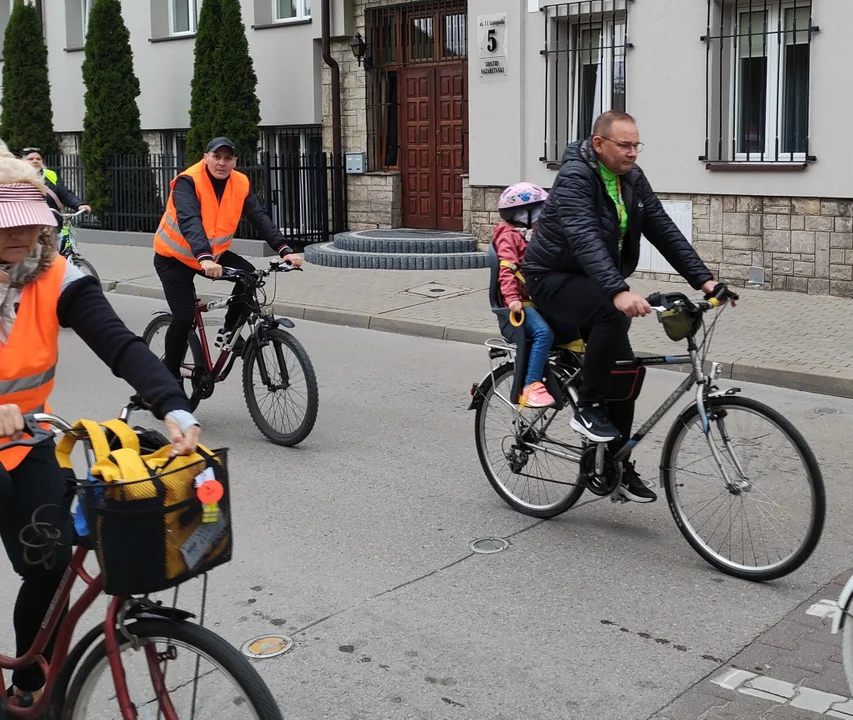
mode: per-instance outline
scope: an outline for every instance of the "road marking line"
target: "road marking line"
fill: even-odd
[[[754,678],[758,677],[756,673],[746,671],[735,668],[729,668],[710,681],[726,689],[735,690],[745,682]]]
[[[826,618],[835,614],[838,609],[838,605],[836,601],[826,599],[822,599],[809,607],[806,611],[806,615],[822,618]]]

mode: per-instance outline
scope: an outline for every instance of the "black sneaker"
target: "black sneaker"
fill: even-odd
[[[639,503],[649,503],[654,502],[657,498],[656,493],[649,488],[642,480],[639,476],[635,468],[635,463],[625,463],[623,469],[622,484],[620,490],[620,494],[628,500]]]
[[[219,328],[214,344],[215,348],[221,350],[230,344],[232,338],[233,332],[232,330],[228,329],[223,326]]]
[[[600,405],[591,405],[579,406],[578,410],[572,418],[570,424],[573,429],[593,442],[609,442],[619,438],[620,434],[607,418]]]

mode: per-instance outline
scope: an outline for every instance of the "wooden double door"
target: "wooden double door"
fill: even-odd
[[[403,202],[402,213],[404,226],[410,228],[462,230],[462,175],[467,172],[467,109],[465,88],[467,69],[466,63],[450,63],[424,67],[412,66],[402,69],[401,166]]]

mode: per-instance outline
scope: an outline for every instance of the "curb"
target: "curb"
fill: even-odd
[[[483,344],[487,339],[500,336],[496,327],[493,332],[477,329],[402,319],[385,316],[282,302],[274,302],[273,307],[276,312],[290,318],[335,325],[471,344]],[[853,399],[853,378],[836,377],[774,367],[765,367],[736,362],[722,362],[722,378],[729,380],[755,383],[795,390]],[[137,284],[131,281],[109,281],[102,281],[104,291],[116,294],[165,300],[161,288]],[[674,372],[687,372],[687,366],[681,365],[668,366],[664,365],[659,368]],[[199,292],[198,297],[205,302],[224,295]],[[659,354],[637,350],[635,355],[643,357]]]

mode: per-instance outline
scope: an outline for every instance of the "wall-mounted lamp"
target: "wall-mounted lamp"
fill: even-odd
[[[350,46],[354,56],[358,61],[359,68],[366,53],[366,45],[359,31],[352,38],[350,42]]]

